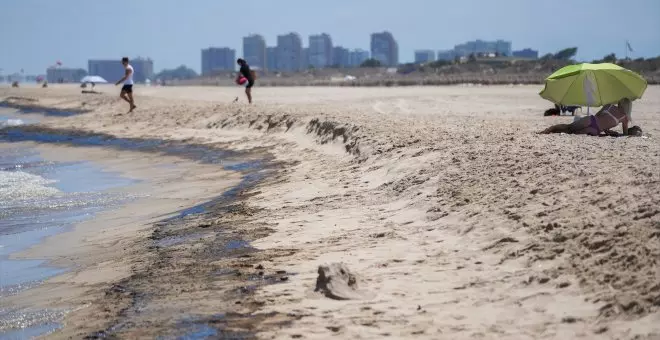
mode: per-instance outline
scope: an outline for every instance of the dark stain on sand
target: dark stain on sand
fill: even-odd
[[[89,110],[71,109],[66,109],[66,110],[40,106],[34,101],[28,98],[10,97],[0,102],[0,108],[7,108],[16,110],[18,113],[29,114],[41,114],[46,116],[67,117],[89,112]]]

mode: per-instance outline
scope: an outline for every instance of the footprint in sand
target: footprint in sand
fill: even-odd
[[[386,103],[382,101],[379,101],[373,104],[372,107],[375,111],[381,114],[388,115],[392,115],[396,114],[398,115],[405,114],[409,114],[412,112],[409,108],[405,99],[398,99],[395,104],[390,103]]]
[[[407,102],[405,99],[399,99],[397,102],[396,106],[402,113],[409,114],[411,113],[411,111],[408,107]]]
[[[372,105],[372,108],[377,112],[381,114],[388,115],[392,113],[382,109],[382,106],[384,103],[380,101],[379,101]]]

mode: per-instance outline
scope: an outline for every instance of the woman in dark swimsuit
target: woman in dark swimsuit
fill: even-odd
[[[600,135],[600,133],[618,126],[621,122],[623,129],[623,134],[628,135],[628,126],[630,122],[632,104],[629,99],[625,98],[618,102],[618,105],[608,104],[602,107],[601,110],[594,115],[587,116],[575,121],[570,124],[560,124],[552,126],[541,132],[542,134],[557,133],[580,134],[586,134],[596,136]]]

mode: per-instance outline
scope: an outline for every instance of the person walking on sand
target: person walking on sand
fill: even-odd
[[[129,113],[133,111],[137,107],[134,103],[133,94],[133,90],[132,88],[134,83],[133,78],[134,71],[133,67],[129,63],[129,58],[123,56],[122,63],[125,69],[125,75],[114,85],[120,85],[118,84],[123,83],[120,94],[120,98],[128,102],[130,105]]]
[[[238,82],[241,77],[247,78],[247,82],[245,86],[245,92],[249,103],[251,104],[252,102],[251,88],[253,87],[255,79],[255,75],[254,74],[245,60],[241,58],[237,59],[237,63],[240,67],[239,73],[238,73],[236,81]]]

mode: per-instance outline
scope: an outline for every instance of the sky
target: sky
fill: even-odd
[[[295,31],[303,37],[304,45],[308,44],[308,35],[326,32],[332,36],[333,43],[344,47],[369,49],[370,33],[389,30],[398,42],[401,62],[413,61],[415,49],[445,50],[469,40],[480,39],[487,40],[502,39],[512,41],[514,50],[530,47],[539,50],[541,55],[575,45],[579,49],[575,59],[589,61],[611,53],[625,56],[625,41],[629,40],[634,50],[630,57],[652,57],[660,55],[660,0],[466,0],[452,1],[430,0],[338,0],[324,1],[302,0],[251,0],[241,1],[201,0],[1,0],[0,5],[0,67],[2,74],[10,74],[24,69],[26,74],[44,74],[47,67],[60,59],[65,67],[87,68],[87,60],[97,58],[152,57],[156,71],[186,65],[199,72],[202,48],[227,46],[236,49],[238,57],[242,52],[242,37],[254,33],[262,34],[270,47],[275,45],[277,35]]]

